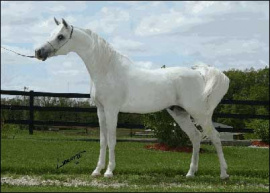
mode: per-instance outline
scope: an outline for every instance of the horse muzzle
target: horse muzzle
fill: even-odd
[[[43,48],[39,48],[41,49],[36,49],[35,52],[35,57],[40,60],[45,61],[46,60],[48,56],[48,52],[44,50],[46,49]]]

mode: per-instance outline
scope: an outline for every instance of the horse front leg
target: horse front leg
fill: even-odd
[[[96,169],[93,171],[92,176],[98,176],[100,175],[100,171],[105,168],[106,155],[107,141],[107,135],[106,120],[104,111],[103,107],[99,107],[97,110],[98,118],[99,118],[100,132],[100,151],[99,158]]]
[[[115,154],[116,136],[116,131],[118,114],[119,112],[115,110],[111,109],[105,109],[106,122],[107,128],[107,136],[109,151],[109,161],[107,169],[104,175],[104,177],[112,177],[113,175],[113,171],[115,168]]]

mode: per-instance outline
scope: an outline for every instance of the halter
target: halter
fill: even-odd
[[[52,44],[48,41],[47,42],[53,49],[53,53],[55,54],[59,49],[60,51],[60,47],[61,48],[72,38],[73,30],[73,26],[71,25],[72,28],[69,39],[61,46],[57,49],[54,48]]]

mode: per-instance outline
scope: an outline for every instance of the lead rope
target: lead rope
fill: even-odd
[[[6,50],[14,53],[21,56],[26,57],[33,58],[37,58],[34,56],[29,56],[21,54],[12,50],[6,48],[2,46],[0,47]],[[71,25],[72,28],[69,39],[68,40],[68,41],[66,41],[63,45],[58,48],[58,50],[65,45],[71,38],[73,33],[73,26]],[[53,52],[55,53],[57,50],[52,46],[50,42],[48,42],[53,49],[54,49]]]
[[[33,58],[37,58],[34,56],[29,56],[18,53],[12,50],[6,48],[2,46],[0,47],[6,50],[14,53],[21,56],[26,57]]]

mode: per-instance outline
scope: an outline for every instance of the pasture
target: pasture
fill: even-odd
[[[91,176],[91,172],[95,169],[97,160],[99,153],[99,142],[72,141],[70,136],[68,137],[59,134],[52,140],[51,134],[47,135],[42,132],[37,132],[32,136],[20,134],[13,139],[1,139],[1,191],[5,192],[20,191],[34,192],[49,191],[117,191],[213,191],[236,192],[240,191],[247,192],[269,191],[269,149],[257,149],[246,147],[235,147],[223,146],[224,154],[229,167],[228,172],[231,178],[227,180],[220,180],[219,175],[219,162],[213,145],[201,145],[205,152],[200,154],[199,170],[195,178],[187,179],[185,175],[189,168],[190,161],[191,157],[191,153],[166,152],[144,149],[146,143],[128,142],[118,142],[116,146],[116,162],[115,177],[108,179],[102,176],[95,178]],[[84,150],[87,151],[82,154],[80,159],[70,161],[61,168],[57,169],[57,161],[61,162]]]

